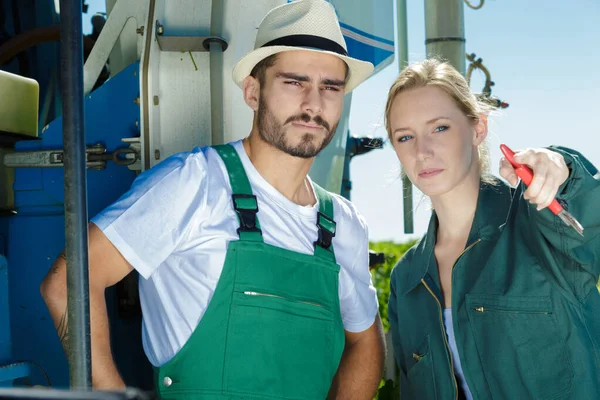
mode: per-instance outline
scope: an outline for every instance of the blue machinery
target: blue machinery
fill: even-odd
[[[53,261],[67,244],[67,251],[78,263],[87,265],[87,250],[87,215],[93,215],[115,200],[128,189],[137,174],[126,165],[131,163],[124,157],[126,145],[119,139],[139,137],[139,105],[134,100],[139,98],[138,63],[133,64],[85,98],[85,116],[83,109],[83,72],[81,22],[81,1],[62,1],[62,55],[61,71],[72,79],[62,79],[64,121],[60,116],[45,128],[41,141],[36,138],[3,145],[16,150],[5,163],[30,166],[41,163],[40,168],[14,168],[14,202],[10,208],[4,207],[0,222],[0,386],[41,386],[69,387],[69,368],[50,316],[39,293],[39,286]],[[139,334],[141,321],[135,290],[135,275],[106,292],[111,317],[111,333],[117,363],[129,385],[145,389],[150,389],[151,369],[144,357]],[[87,387],[90,383],[86,366],[89,362],[89,340],[86,336],[87,275],[83,269],[70,268],[69,285],[77,290],[71,294],[69,303],[78,307],[71,311],[75,318],[69,332],[77,346],[71,379],[74,387]],[[44,49],[49,64],[57,61],[53,47]],[[65,238],[65,207],[69,216],[69,237]],[[41,160],[33,155],[47,149],[47,156]],[[86,149],[88,169],[85,167],[84,143],[93,144]],[[71,182],[70,189],[65,200],[65,181]],[[49,83],[45,88],[49,98],[51,87]],[[83,141],[83,120],[87,129]],[[63,141],[63,128],[68,134]],[[10,8],[0,2],[5,11]],[[87,179],[87,199],[84,191]],[[19,9],[17,1],[11,5]]]
[[[64,207],[65,200],[64,189],[65,174],[62,168],[16,168],[15,173],[14,195],[15,199],[15,215],[1,217],[1,231],[4,247],[0,252],[6,255],[10,265],[20,268],[0,268],[3,286],[0,295],[5,294],[8,287],[10,312],[0,314],[3,329],[10,325],[10,330],[2,329],[2,342],[9,343],[8,350],[0,354],[2,363],[7,364],[20,360],[33,360],[39,365],[31,365],[28,379],[31,384],[47,385],[42,369],[47,374],[53,386],[68,386],[69,378],[66,359],[45,305],[39,293],[39,286],[53,261],[65,246]],[[112,79],[85,99],[86,142],[103,146],[111,153],[125,145],[117,138],[138,136],[139,106],[134,101],[139,95],[137,75],[138,64],[134,64]],[[129,279],[106,293],[112,316],[123,316],[111,319],[111,333],[117,362],[125,375],[136,374],[125,379],[129,382],[135,382],[147,363],[139,342],[140,316],[135,310],[137,299],[131,300],[127,291],[132,286]],[[87,168],[87,203],[88,215],[93,215],[114,201],[130,187],[136,172],[114,162],[100,160],[97,169]],[[60,117],[46,129],[42,140],[18,142],[14,148],[19,151],[31,151],[62,148],[63,121]],[[10,379],[8,369],[0,367],[0,379],[5,385]],[[98,110],[111,110],[109,115]],[[114,136],[105,134],[114,131]]]

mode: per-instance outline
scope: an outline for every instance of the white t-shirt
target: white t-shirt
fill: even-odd
[[[138,177],[128,192],[92,220],[140,274],[139,290],[143,316],[142,332],[144,349],[151,363],[156,366],[162,365],[172,358],[190,337],[208,306],[222,271],[228,242],[239,238],[236,232],[239,222],[232,206],[229,178],[223,161],[213,148],[205,147],[172,156]],[[360,332],[371,326],[378,311],[378,304],[368,267],[368,237],[366,222],[350,202],[338,195],[332,195],[336,232],[333,242],[336,261],[340,266],[339,281],[339,296],[344,327],[347,331]],[[261,176],[250,161],[240,140],[233,144],[242,161],[258,203],[258,216],[265,243],[301,253],[313,254],[318,232],[316,221],[318,206],[301,206],[288,200]]]
[[[452,308],[443,309],[444,321],[449,344],[454,364],[455,371],[459,379],[462,388],[465,394],[466,400],[473,400],[472,395],[465,380],[457,348],[454,332],[452,314]]]

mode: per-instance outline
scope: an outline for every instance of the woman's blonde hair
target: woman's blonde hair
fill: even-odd
[[[477,123],[482,114],[487,116],[494,108],[487,103],[477,98],[470,88],[465,78],[451,65],[434,58],[430,58],[413,64],[404,68],[389,90],[385,113],[385,124],[388,136],[392,141],[390,121],[391,111],[394,100],[401,93],[413,89],[429,86],[434,86],[446,92],[453,100],[466,117]],[[490,159],[489,150],[484,141],[478,148],[479,168],[482,181],[495,184],[496,179],[490,172]]]

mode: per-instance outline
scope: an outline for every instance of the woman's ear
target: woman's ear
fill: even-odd
[[[258,109],[260,92],[260,84],[257,78],[251,76],[247,76],[244,80],[243,85],[243,90],[244,100],[255,113]]]
[[[473,138],[473,146],[477,146],[484,142],[487,136],[488,132],[488,122],[486,114],[480,114],[478,119],[475,123],[474,130],[475,134]]]

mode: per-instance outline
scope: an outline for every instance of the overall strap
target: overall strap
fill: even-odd
[[[232,197],[233,207],[238,217],[240,225],[237,231],[241,241],[250,241],[263,242],[262,234],[257,216],[258,206],[256,196],[253,195],[251,186],[239,156],[233,146],[229,144],[211,146],[218,152],[227,169],[232,190]]]
[[[325,190],[313,182],[314,190],[319,202],[319,210],[317,214],[318,236],[318,240],[314,242],[315,248],[315,256],[326,259],[330,261],[336,262],[332,241],[336,231],[336,224],[334,218],[333,203],[331,195]]]

